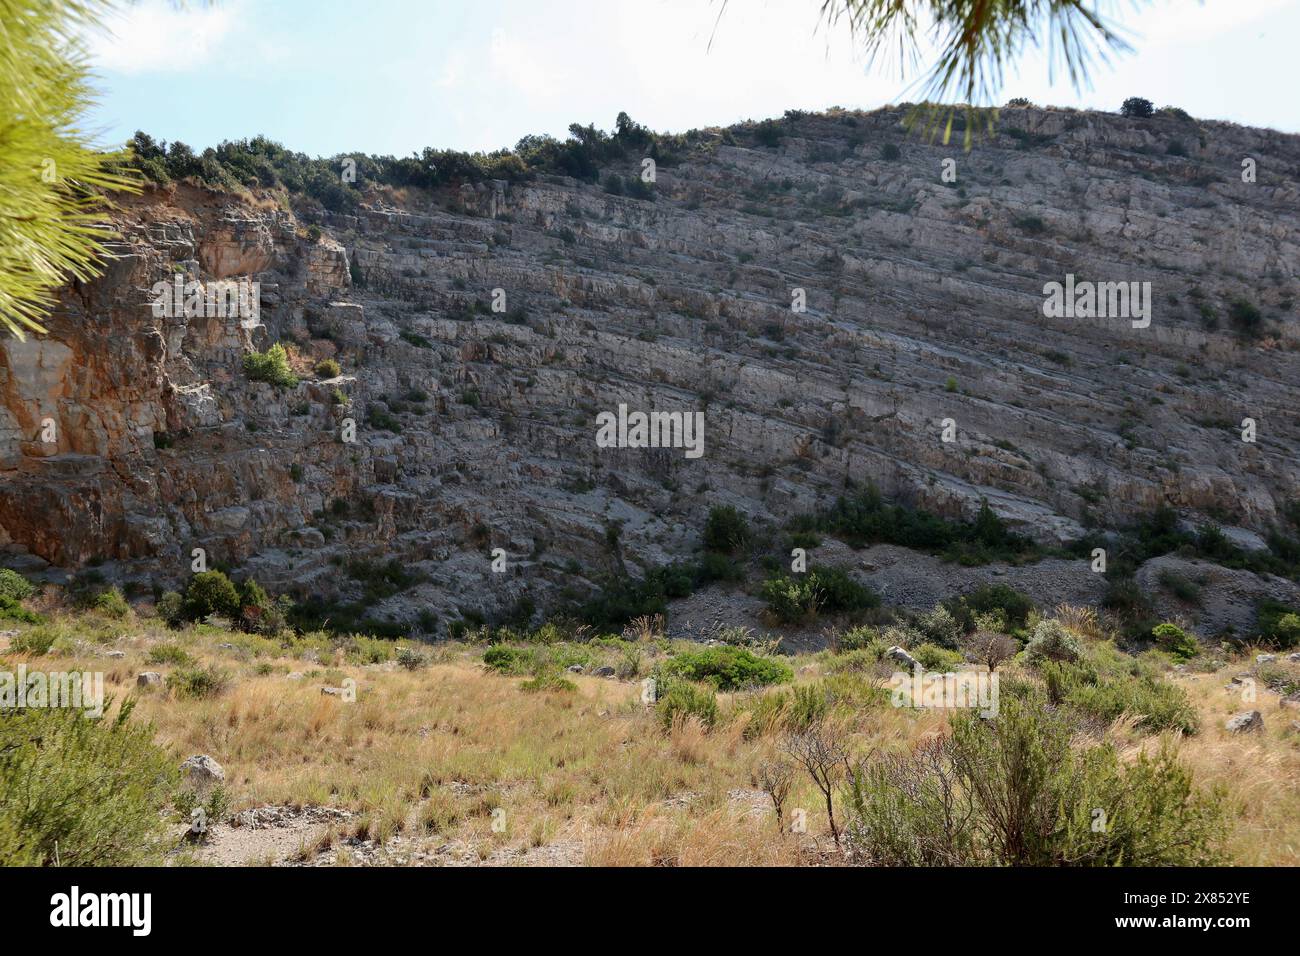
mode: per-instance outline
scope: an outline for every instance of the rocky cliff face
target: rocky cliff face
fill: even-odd
[[[247,568],[270,588],[324,594],[348,588],[332,557],[396,558],[427,580],[373,609],[404,621],[429,608],[445,621],[465,607],[491,611],[531,594],[539,603],[609,571],[689,558],[710,504],[734,504],[758,522],[778,523],[872,480],[887,494],[950,515],[972,516],[982,498],[1021,531],[1049,541],[1076,537],[1083,521],[1114,525],[1167,501],[1192,521],[1210,513],[1247,541],[1297,495],[1300,262],[1300,138],[1232,126],[1041,110],[1005,110],[997,136],[967,152],[906,138],[900,110],[795,118],[776,148],[721,131],[712,146],[657,174],[653,200],[632,199],[559,177],[426,194],[375,193],[358,216],[293,214],[269,202],[180,188],[127,201],[119,215],[120,253],[101,280],[67,289],[45,336],[0,342],[0,545],[14,562],[69,570],[100,561],[111,574],[174,583],[189,573],[192,548],[205,548],[209,562]],[[704,451],[597,447],[596,416],[618,409],[704,412]],[[156,317],[151,287],[179,275],[188,280],[250,279],[262,283],[258,323],[231,316]],[[1129,317],[1053,318],[1044,314],[1044,285],[1076,281],[1151,283],[1151,323],[1139,329]],[[276,342],[294,344],[303,382],[287,391],[246,378],[242,356]],[[342,362],[339,378],[322,381],[308,370],[325,356]],[[491,572],[492,549],[504,549],[508,573]],[[1242,442],[1242,419],[1256,422],[1257,441]]]

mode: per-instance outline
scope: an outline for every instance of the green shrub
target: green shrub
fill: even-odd
[[[8,598],[14,601],[22,601],[36,593],[36,588],[21,575],[13,570],[5,568],[0,568],[0,598]]]
[[[129,721],[133,703],[126,701],[115,718],[90,719],[74,710],[29,708],[0,717],[0,866],[121,866],[161,863],[166,834],[163,810],[175,785],[176,769],[165,752],[153,743],[151,727]]]
[[[1011,533],[999,517],[983,501],[975,522],[950,521],[924,511],[885,504],[878,490],[873,486],[853,498],[842,497],[829,509],[815,516],[802,516],[793,522],[793,529],[803,531],[819,530],[836,534],[855,546],[886,543],[943,555],[944,559],[968,565],[986,564],[995,560],[1018,561],[1038,559],[1042,552],[1032,541]]]
[[[291,389],[298,385],[298,379],[289,366],[287,353],[283,345],[276,343],[264,353],[252,352],[244,357],[243,364],[245,373],[250,380],[268,382],[279,388]]]
[[[1082,652],[1078,639],[1059,622],[1053,619],[1044,619],[1035,626],[1032,636],[1025,648],[1026,658],[1030,664],[1036,665],[1048,660],[1072,662],[1078,660]]]
[[[1190,603],[1199,603],[1200,597],[1200,586],[1195,582],[1173,571],[1166,569],[1159,574],[1158,580],[1161,586],[1181,600]]]
[[[1141,729],[1154,733],[1171,729],[1194,735],[1199,729],[1199,715],[1181,688],[1153,674],[1145,673],[1117,673],[1101,674],[1085,664],[1045,661],[1041,667],[1050,700],[1108,724],[1123,716],[1141,716]]]
[[[170,643],[156,644],[147,655],[148,663],[156,665],[168,664],[184,666],[192,664],[194,660],[190,653],[178,644]]]
[[[166,686],[176,698],[188,699],[202,699],[219,695],[229,686],[230,680],[228,673],[214,665],[203,667],[186,667],[175,670],[167,677]]]
[[[520,685],[520,689],[527,692],[571,692],[577,690],[577,685],[572,681],[564,677],[558,669],[548,668],[541,671]]]
[[[185,602],[181,595],[174,591],[167,591],[159,598],[155,606],[155,611],[158,617],[169,627],[177,627],[185,620]]]
[[[1025,627],[1030,613],[1034,608],[1033,600],[1027,595],[1003,584],[981,585],[973,591],[958,598],[947,601],[944,605],[959,623],[964,634],[976,629],[976,618],[981,615],[1002,614],[1005,619],[1005,626],[1012,631]]]
[[[1278,601],[1266,600],[1261,602],[1257,610],[1257,624],[1260,637],[1266,641],[1281,648],[1289,648],[1300,644],[1300,611]]]
[[[484,664],[490,669],[505,675],[522,675],[532,671],[537,662],[537,656],[535,652],[501,645],[493,645],[486,650],[483,656]]]
[[[1237,330],[1244,335],[1253,336],[1259,332],[1263,323],[1263,319],[1259,309],[1247,300],[1238,297],[1230,303],[1228,314],[1229,319]]]
[[[984,720],[968,712],[953,713],[951,736],[921,742],[909,754],[880,754],[855,774],[849,787],[846,836],[852,859],[884,866],[1202,866],[1222,862],[1222,842],[1227,830],[1227,807],[1222,793],[1195,789],[1191,771],[1177,760],[1175,748],[1167,742],[1155,755],[1139,754],[1135,761],[1123,761],[1109,742],[1078,748],[1071,725],[1040,702],[1003,694],[997,720]],[[1105,811],[1104,827],[1097,829],[1094,808]]]
[[[841,633],[835,634],[834,646],[837,653],[848,653],[878,645],[884,646],[879,631],[872,626],[861,625],[849,629]]]
[[[750,537],[750,532],[745,518],[733,506],[716,506],[710,509],[703,535],[703,542],[706,550],[723,554],[733,554],[746,545]]]
[[[858,583],[843,568],[810,568],[806,573],[793,575],[779,574],[763,582],[761,592],[771,613],[784,622],[794,622],[814,617],[822,610],[833,613],[859,611],[879,606],[880,598],[868,588]]]
[[[820,609],[834,613],[841,612],[851,612],[878,607],[881,599],[870,589],[854,580],[844,568],[832,567],[830,568],[810,568],[807,574],[820,595]]]
[[[91,606],[94,611],[115,619],[125,618],[130,612],[130,607],[122,594],[115,586],[100,593],[95,597]]]
[[[50,625],[38,625],[22,632],[12,638],[10,644],[10,648],[13,652],[36,656],[42,656],[48,653],[57,639],[63,634],[57,627]]]
[[[272,636],[276,635],[286,628],[288,615],[291,610],[291,601],[284,595],[278,600],[273,600],[261,586],[252,578],[248,578],[239,586],[239,610],[238,625],[241,630],[251,633]]]
[[[948,672],[953,671],[963,662],[962,655],[958,652],[931,644],[923,644],[913,648],[910,652],[926,671]]]
[[[948,609],[940,604],[917,620],[917,627],[931,643],[943,648],[954,649],[960,646],[964,631],[961,624]]]
[[[320,361],[316,364],[314,370],[317,376],[322,379],[330,379],[338,377],[341,373],[341,366],[337,361],[331,358],[327,358]]]
[[[1154,105],[1150,100],[1140,97],[1130,97],[1125,99],[1120,110],[1122,116],[1133,118],[1150,118],[1154,112]]]
[[[202,620],[210,615],[216,615],[227,618],[233,622],[238,618],[240,610],[240,596],[235,586],[223,572],[214,570],[195,574],[188,584],[185,595],[185,613],[190,620]]]
[[[20,623],[35,624],[43,623],[45,619],[40,615],[26,609],[16,600],[6,596],[0,595],[0,621],[12,621]]]
[[[1152,630],[1152,634],[1157,644],[1181,660],[1189,660],[1199,654],[1200,648],[1195,638],[1185,632],[1175,624],[1166,622],[1158,625]]]
[[[666,689],[661,687],[656,706],[656,712],[664,729],[670,729],[678,715],[684,718],[697,717],[705,727],[711,727],[716,723],[718,712],[717,698],[714,692],[705,688],[701,688],[685,681],[669,681]]]
[[[660,671],[664,675],[690,681],[708,682],[722,692],[741,688],[789,682],[793,679],[793,672],[788,665],[772,659],[758,656],[743,648],[725,645],[720,645],[683,652],[663,663]]]
[[[768,609],[781,622],[796,622],[814,616],[817,610],[819,595],[809,574],[795,575],[780,574],[765,581],[761,587],[761,595],[767,603]]]
[[[398,665],[409,671],[418,670],[427,664],[427,658],[418,648],[407,646],[403,646],[397,650],[395,658]]]

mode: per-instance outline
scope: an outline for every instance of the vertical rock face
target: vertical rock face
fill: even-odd
[[[45,336],[0,342],[0,547],[70,569],[92,561],[163,584],[185,576],[194,547],[277,588],[326,593],[351,586],[330,562],[344,556],[394,557],[426,579],[375,610],[409,619],[418,609],[497,608],[531,592],[539,600],[615,569],[682,559],[694,551],[707,507],[724,502],[775,524],[863,483],[948,515],[972,515],[982,498],[1023,532],[1052,541],[1076,536],[1084,519],[1115,524],[1161,504],[1262,532],[1297,491],[1297,306],[1300,296],[1300,140],[1268,131],[1057,111],[1005,110],[997,136],[969,152],[906,140],[898,111],[810,116],[788,123],[781,146],[765,149],[723,130],[712,146],[659,173],[652,202],[555,177],[463,187],[439,195],[373,194],[357,216],[326,215],[316,242],[292,215],[263,202],[187,189],[128,201],[117,218],[123,240],[103,279],[66,289]],[[689,459],[680,448],[598,448],[597,415],[629,410],[704,413],[704,455]],[[1150,282],[1150,325],[1137,328],[1130,316],[1054,317],[1044,313],[1046,283]],[[155,286],[184,282],[258,281],[258,316],[157,314]],[[242,357],[278,341],[293,346],[302,381],[289,390],[247,378]],[[342,375],[323,381],[310,368],[327,356],[342,363]],[[509,573],[491,573],[491,549],[506,551]],[[1261,328],[1242,334],[1250,318],[1234,301],[1258,308]],[[1257,182],[1241,181],[1244,158],[1256,161]],[[1241,441],[1244,418],[1255,421],[1256,442]],[[901,144],[901,159],[883,160],[882,144]],[[622,528],[612,552],[607,527]]]

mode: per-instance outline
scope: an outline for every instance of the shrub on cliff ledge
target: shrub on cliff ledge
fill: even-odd
[[[283,345],[276,343],[264,353],[252,352],[244,357],[243,365],[245,373],[250,380],[267,382],[279,388],[295,388],[299,380],[289,367],[287,353]]]
[[[315,365],[315,372],[318,377],[322,379],[330,379],[338,377],[341,373],[341,366],[335,359],[323,359]]]
[[[733,554],[748,542],[750,534],[748,525],[744,517],[733,506],[716,506],[710,509],[703,535],[703,542],[706,550],[726,554]]]

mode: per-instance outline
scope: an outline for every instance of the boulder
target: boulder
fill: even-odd
[[[615,668],[608,665],[604,665],[593,669],[593,676],[606,678],[615,676]]]
[[[163,678],[161,674],[156,672],[141,672],[137,677],[137,687],[144,687],[161,684]]]
[[[217,784],[224,782],[225,774],[221,765],[208,755],[194,755],[183,762],[180,767],[185,783],[197,790],[204,791]]]
[[[900,646],[895,645],[888,648],[885,653],[885,657],[909,668],[916,668],[920,667],[920,663],[904,649]]]
[[[1258,710],[1238,713],[1225,723],[1225,729],[1234,734],[1262,732],[1264,725],[1262,715]]]

